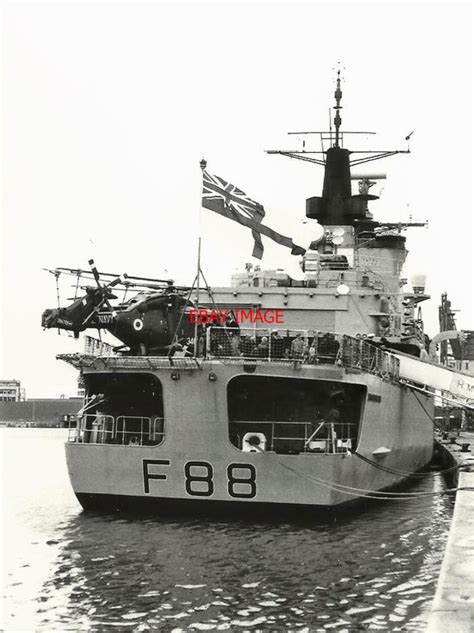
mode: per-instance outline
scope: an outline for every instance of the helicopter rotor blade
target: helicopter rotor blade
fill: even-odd
[[[111,288],[117,285],[118,284],[123,284],[124,282],[128,277],[128,276],[125,272],[124,274],[119,276],[106,285],[107,288]]]
[[[109,309],[114,319],[117,315],[117,314],[115,310],[108,301],[109,300],[105,299],[97,306],[96,306],[84,320],[81,325],[81,326],[85,326],[97,313],[99,313],[102,308],[105,303]]]
[[[117,315],[117,313],[114,307],[111,305],[107,296],[104,296],[102,305],[100,307],[105,304],[110,311],[113,317],[115,318]]]
[[[91,270],[98,287],[103,289],[106,288],[111,288],[119,284],[123,284],[127,277],[126,273],[118,276],[107,284],[101,286],[100,279],[100,274],[96,268],[94,260],[90,259],[88,263],[91,267]],[[105,293],[104,296],[105,298]]]
[[[146,288],[152,290],[164,290],[172,288],[179,292],[187,292],[192,288],[188,286],[175,285],[173,280],[169,279],[161,279],[133,276],[125,273],[121,275],[117,275],[113,273],[99,272],[96,267],[93,259],[89,259],[89,264],[91,267],[91,271],[62,267],[58,267],[54,269],[44,268],[42,269],[56,276],[62,273],[74,276],[82,277],[86,280],[93,278],[99,288],[106,286],[110,287],[119,286],[123,286],[118,290],[125,291],[130,288]],[[113,279],[102,287],[101,282],[101,277],[112,277]],[[207,287],[201,288],[201,290],[208,291]],[[82,290],[86,286],[80,286]]]
[[[90,266],[95,280],[99,288],[101,287],[100,282],[100,277],[97,269],[95,265],[95,263],[93,259],[89,259],[88,262]]]
[[[126,273],[119,276],[106,285],[102,287],[102,302],[101,306],[105,304],[112,314],[114,318],[118,315],[114,307],[110,303],[109,299],[116,299],[117,297],[109,290],[119,284],[123,284],[127,277]]]
[[[92,274],[89,270],[76,269],[65,267],[58,267],[55,269],[42,268],[45,270],[53,274],[60,273],[68,274],[74,276],[78,276],[78,275],[86,277]],[[136,282],[147,282],[169,284],[173,284],[175,280],[167,279],[150,278],[146,277],[132,276],[127,275],[127,278]],[[121,276],[117,273],[101,272],[97,271],[98,274],[103,277],[110,277],[115,278]],[[94,260],[90,260],[94,265]]]
[[[81,327],[87,325],[87,324],[92,318],[100,309],[100,307],[96,306],[84,320],[81,325]]]
[[[100,275],[92,258],[88,262],[91,268],[92,273],[99,289],[100,289],[101,299],[100,303],[94,308],[94,310],[83,323],[83,325],[89,321],[93,314],[99,312],[103,305],[106,305],[111,312],[113,317],[115,318],[117,313],[109,301],[109,297],[117,298],[115,296],[108,293],[108,290],[118,284],[122,283],[126,277],[126,274],[118,276],[109,283],[109,284],[101,286],[100,281]]]

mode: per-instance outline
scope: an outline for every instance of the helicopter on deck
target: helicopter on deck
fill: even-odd
[[[82,331],[90,328],[100,330],[105,329],[121,341],[133,355],[165,354],[179,341],[195,337],[195,327],[191,322],[189,315],[195,306],[190,299],[191,288],[174,286],[173,280],[154,279],[109,273],[99,273],[93,260],[89,260],[91,271],[67,268],[47,269],[56,277],[57,285],[60,274],[77,276],[76,295],[69,306],[44,310],[42,317],[42,327],[46,329],[56,328],[73,332],[76,339]],[[110,302],[118,299],[116,293],[119,289],[125,293],[121,302],[113,306]],[[79,286],[79,279],[95,280],[96,285]],[[125,301],[126,294],[130,289],[138,291],[130,298]],[[79,288],[85,291],[84,295],[76,296]]]

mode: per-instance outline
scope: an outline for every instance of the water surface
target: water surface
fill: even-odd
[[[152,517],[83,513],[70,488],[64,456],[65,431],[56,429],[2,429],[0,435],[2,440],[3,482],[3,548],[4,560],[3,617],[6,630],[62,630],[185,631],[192,630],[391,631],[423,631],[434,592],[452,513],[452,500],[448,495],[397,502],[371,502],[367,507],[343,516],[304,519],[239,519],[200,517]],[[411,488],[418,491],[443,490],[447,484],[438,473]]]

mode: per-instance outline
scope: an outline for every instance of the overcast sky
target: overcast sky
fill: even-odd
[[[3,142],[2,253],[3,309],[1,378],[21,378],[29,397],[76,393],[76,371],[55,359],[56,353],[80,350],[78,341],[40,328],[42,309],[57,306],[54,278],[40,268],[62,266],[86,268],[91,255],[102,270],[154,277],[171,277],[184,284],[192,282],[195,272],[202,155],[208,160],[208,170],[232,182],[266,207],[266,223],[285,234],[299,236],[307,197],[321,194],[322,167],[265,154],[263,149],[291,147],[296,142],[285,134],[291,130],[328,128],[328,109],[333,103],[335,64],[340,61],[344,68],[342,126],[347,130],[374,130],[378,137],[356,139],[361,148],[405,149],[405,136],[414,129],[410,155],[400,155],[365,167],[366,171],[387,172],[380,200],[370,208],[378,220],[429,220],[429,229],[412,229],[408,234],[407,274],[425,271],[432,300],[422,306],[430,335],[438,332],[437,309],[441,292],[447,291],[458,313],[458,326],[474,330],[472,283],[472,19],[470,3],[300,3],[62,2],[58,3],[3,3]],[[205,210],[202,214],[203,267],[211,286],[228,284],[232,272],[251,260],[252,240],[249,231]],[[282,265],[289,257],[284,248],[265,240],[264,267]],[[67,283],[62,298],[74,296]]]

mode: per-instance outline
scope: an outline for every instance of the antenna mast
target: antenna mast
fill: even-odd
[[[341,124],[340,110],[343,106],[340,106],[340,101],[342,97],[342,92],[340,86],[340,68],[338,68],[337,75],[336,89],[335,93],[336,105],[333,109],[336,111],[334,119],[335,131],[335,147],[339,149],[339,131]]]
[[[335,141],[333,145],[333,134],[331,118],[331,107],[329,110],[329,131],[307,131],[289,132],[290,135],[306,135],[319,134],[321,137],[321,142],[329,140],[330,146],[328,150],[315,151],[317,150],[306,149],[306,144],[304,141],[302,150],[293,149],[283,150],[265,150],[269,154],[277,154],[317,164],[326,167],[328,153],[333,149],[343,149],[344,141],[344,135],[372,135],[376,132],[362,131],[341,131],[341,126],[342,120],[340,115],[342,94],[341,85],[341,71],[339,66],[337,72],[335,96],[336,104],[333,109],[335,110],[334,122],[335,130]],[[398,154],[410,153],[409,147],[405,150],[349,150],[347,159],[350,166],[353,166],[377,160]],[[408,142],[413,132],[405,138]],[[318,153],[322,157],[317,157]]]

